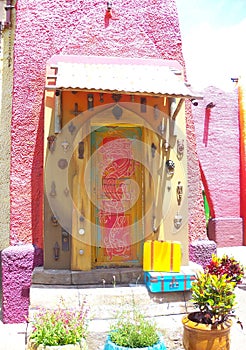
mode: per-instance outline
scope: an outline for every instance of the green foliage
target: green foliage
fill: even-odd
[[[224,322],[233,316],[233,308],[235,305],[235,295],[234,290],[237,282],[232,282],[228,280],[226,275],[221,275],[219,276],[211,274],[208,272],[203,273],[198,273],[197,280],[192,283],[191,292],[192,290],[192,297],[191,301],[199,308],[203,315],[203,323],[213,324],[216,325]]]
[[[119,346],[131,348],[142,348],[152,346],[157,343],[158,343],[159,339],[157,328],[155,323],[145,319],[143,315],[135,310],[129,312],[125,311],[120,314],[116,323],[111,326],[110,337],[112,342]]]
[[[226,275],[227,279],[231,281],[236,283],[237,285],[241,283],[244,275],[244,267],[233,257],[228,257],[230,256],[224,254],[221,258],[215,255],[212,256],[212,259],[210,263],[207,267],[208,272],[217,276]]]
[[[59,307],[58,309],[53,310],[45,309],[41,309],[35,314],[34,319],[32,323],[33,329],[30,335],[30,339],[31,339],[38,345],[42,344],[45,345],[54,346],[70,344],[75,344],[80,342],[82,338],[86,338],[88,326],[87,317],[88,311],[84,302],[80,308],[81,309],[67,309]]]

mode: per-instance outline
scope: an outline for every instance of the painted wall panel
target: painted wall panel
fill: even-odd
[[[226,92],[214,87],[208,87],[203,91],[204,95],[204,100],[199,102],[198,106],[193,108],[199,160],[204,180],[204,189],[209,202],[212,214],[212,218],[208,226],[210,239],[215,239],[219,246],[242,245],[242,220],[240,217],[240,157],[239,140],[240,136],[239,125],[238,91]],[[208,108],[211,104],[215,105],[211,108]]]

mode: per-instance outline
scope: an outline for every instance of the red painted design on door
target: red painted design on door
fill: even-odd
[[[98,254],[99,260],[114,261],[127,261],[136,259],[136,251],[133,240],[132,226],[137,219],[136,211],[134,207],[139,195],[139,186],[136,186],[136,173],[139,173],[139,162],[134,159],[134,149],[133,144],[135,140],[131,138],[131,133],[125,128],[123,132],[122,127],[109,136],[104,127],[102,133],[96,132],[96,139],[94,145],[97,151],[95,164],[97,168],[96,172],[97,203],[96,215],[98,220],[97,237],[100,253]]]

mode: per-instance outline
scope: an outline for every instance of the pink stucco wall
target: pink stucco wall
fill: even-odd
[[[233,246],[242,244],[242,220],[240,217],[240,174],[239,125],[238,94],[237,89],[231,92],[226,92],[214,87],[208,87],[203,92],[204,100],[199,102],[198,106],[193,108],[193,113],[197,140],[198,152],[201,167],[204,178],[204,185],[210,206],[212,219],[209,223],[208,229],[209,237],[217,242],[218,246]],[[216,105],[212,109],[205,108],[211,102]]]
[[[54,54],[73,54],[174,59],[184,65],[182,53],[181,37],[175,0],[119,0],[113,3],[112,17],[106,16],[106,1],[79,0],[46,0],[42,1],[18,0],[16,8],[16,31],[14,47],[14,78],[11,133],[11,218],[10,247],[3,252],[3,278],[4,320],[9,323],[22,322],[28,314],[29,290],[33,267],[41,264],[42,256],[35,262],[35,248],[43,246],[43,131],[44,127],[43,114],[43,102],[45,85],[46,63]],[[189,218],[190,239],[205,238],[204,220],[194,126],[189,103],[187,107],[188,144]]]
[[[186,101],[186,116],[187,138],[187,148],[188,156],[187,154],[188,182],[188,200],[189,222],[189,239],[190,243],[199,240],[207,239],[206,230],[203,199],[201,194],[202,192],[201,180],[201,176],[199,166],[199,161],[197,151],[197,141],[195,131],[195,126],[190,101]]]
[[[43,1],[18,0],[16,14],[16,35],[14,49],[14,80],[12,130],[11,181],[11,232],[10,236],[11,244],[24,243],[34,243],[42,247],[42,169],[43,153],[43,100],[45,80],[45,68],[47,60],[54,54],[72,54],[103,55],[130,57],[154,57],[177,60],[184,66],[182,52],[181,37],[175,0],[140,0],[118,1],[113,3],[112,18],[105,17],[106,11],[106,1],[47,0]],[[188,112],[189,139],[192,144],[189,148],[194,156],[189,156],[193,166],[189,171],[189,181],[193,193],[190,199],[190,227],[193,238],[204,234],[202,215],[202,206],[200,193],[194,190],[198,189],[199,174],[196,162],[196,152],[194,146],[194,129],[190,114]]]

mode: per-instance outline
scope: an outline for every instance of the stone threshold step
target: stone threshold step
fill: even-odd
[[[44,267],[37,267],[33,270],[32,279],[32,284],[63,285],[97,285],[102,286],[123,285],[143,283],[143,272],[142,268],[138,267],[122,268],[115,268],[95,269],[88,271],[55,270],[49,269],[44,269]]]
[[[44,269],[44,267],[37,267],[33,270],[32,279],[32,284],[55,285],[94,285],[105,286],[130,285],[128,284],[136,285],[144,283],[144,273],[141,267],[131,267],[103,268],[93,269],[89,271],[78,271],[64,270]],[[186,274],[194,275],[197,271],[202,269],[202,267],[192,262],[190,262],[188,266],[182,266],[181,269],[186,271]]]

